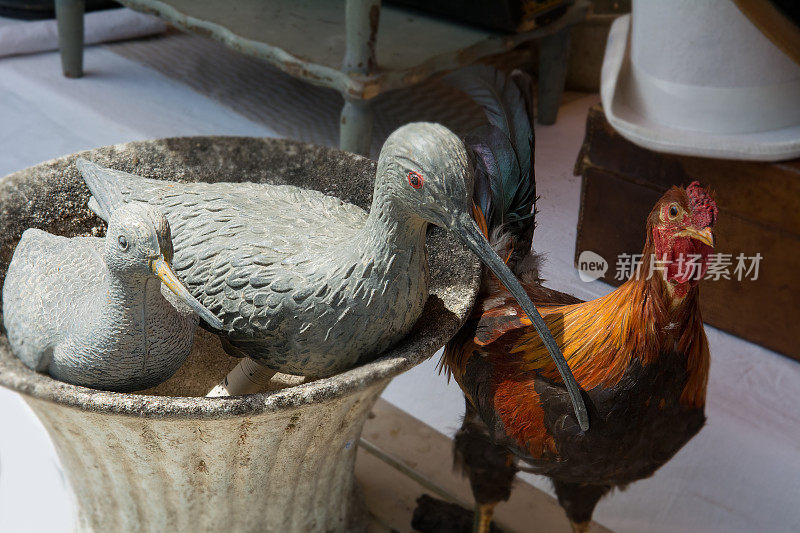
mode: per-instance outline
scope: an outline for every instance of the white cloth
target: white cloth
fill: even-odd
[[[84,15],[84,41],[86,45],[137,38],[162,33],[166,30],[166,24],[155,16],[140,13],[126,8],[91,12]],[[0,18],[0,57],[56,50],[59,48],[57,25],[56,20],[24,21],[4,18]]]

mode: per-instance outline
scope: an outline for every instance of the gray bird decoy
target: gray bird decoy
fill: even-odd
[[[168,220],[155,208],[145,204],[133,203],[118,207],[110,218],[106,238],[56,236],[37,229],[29,229],[24,232],[11,260],[3,287],[3,316],[11,349],[24,364],[34,370],[48,373],[54,378],[77,385],[123,392],[151,387],[169,378],[183,363],[190,351],[199,315],[211,325],[221,328],[223,323],[201,305],[178,280],[170,265],[173,253]]]
[[[583,426],[588,419],[578,387],[555,341],[519,282],[492,249],[471,217],[472,171],[463,142],[447,128],[430,122],[404,125],[389,136],[379,155],[371,213],[320,192],[296,187],[246,183],[177,183],[150,179],[101,167],[83,159],[76,163],[94,197],[89,205],[103,218],[120,202],[144,201],[163,209],[174,231],[175,268],[194,296],[223,320],[223,344],[231,355],[248,356],[276,371],[320,377],[331,375],[376,356],[408,333],[420,315],[428,295],[429,277],[424,235],[429,222],[450,230],[473,250],[513,294],[545,340],[570,392]]]

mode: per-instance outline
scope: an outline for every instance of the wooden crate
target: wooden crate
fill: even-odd
[[[731,279],[701,281],[701,306],[704,319],[709,324],[799,360],[798,325],[800,319],[800,241],[800,160],[772,163],[749,162],[669,155],[640,148],[619,135],[606,120],[601,106],[597,105],[589,111],[584,142],[574,172],[582,177],[581,209],[576,244],[576,259],[585,250],[596,252],[610,263],[603,280],[616,285],[617,259],[622,254],[640,254],[643,248],[646,216],[663,192],[673,185],[686,185],[696,179],[714,191],[720,211],[716,228],[717,252],[732,254]],[[734,271],[739,253],[749,257],[761,254],[758,278],[737,280]]]

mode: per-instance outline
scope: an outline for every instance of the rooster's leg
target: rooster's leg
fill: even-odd
[[[473,533],[489,533],[491,529],[491,525],[495,507],[497,502],[494,503],[480,504],[476,506],[474,517]]]
[[[577,522],[571,522],[573,533],[588,533],[589,529],[589,526],[590,522],[586,522],[575,523]]]
[[[456,467],[461,469],[469,478],[472,491],[476,506],[473,532],[488,533],[490,529],[494,508],[496,504],[509,498],[513,480],[517,470],[510,453],[505,449],[494,444],[485,425],[477,414],[470,402],[466,402],[466,412],[462,426],[455,436],[454,451]]]
[[[599,500],[612,488],[606,485],[577,484],[564,482],[553,479],[553,484],[560,504],[564,510],[572,525],[573,533],[587,533],[594,509]]]

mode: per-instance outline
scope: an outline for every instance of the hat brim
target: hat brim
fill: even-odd
[[[762,161],[779,161],[800,157],[800,125],[768,131],[729,134],[701,132],[666,126],[655,121],[631,103],[632,99],[627,97],[626,91],[629,86],[631,74],[630,53],[630,14],[617,19],[612,25],[608,38],[601,75],[601,98],[607,120],[622,136],[635,144],[651,150],[673,154],[717,158]]]

